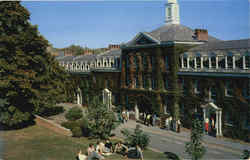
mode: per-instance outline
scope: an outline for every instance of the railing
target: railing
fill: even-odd
[[[250,69],[246,69],[234,68],[236,69],[228,68],[229,69],[221,68],[217,68],[219,69],[213,68],[180,68],[179,71],[184,72],[216,72],[231,73],[250,73]]]

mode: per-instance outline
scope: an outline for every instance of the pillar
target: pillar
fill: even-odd
[[[219,130],[220,136],[223,136],[222,129],[222,111],[220,109],[219,114]]]
[[[211,70],[212,66],[211,61],[211,57],[209,57],[209,67]]]
[[[237,68],[236,67],[235,60],[235,56],[232,57],[233,61],[233,69]]]
[[[228,67],[227,60],[227,56],[225,56],[225,69],[229,68]]]
[[[243,56],[243,63],[242,66],[243,64],[243,69],[246,69],[245,56]]]
[[[189,57],[187,57],[187,68],[189,68]]]
[[[194,59],[194,67],[196,70],[197,67],[196,56]]]
[[[218,57],[216,55],[216,69],[218,69]]]
[[[203,126],[205,126],[206,114],[206,108],[203,108],[203,120],[204,118],[203,122]],[[204,133],[205,131],[205,127],[202,128],[204,128],[203,131]]]
[[[181,68],[184,68],[184,61],[182,56],[181,59]]]
[[[216,136],[219,136],[219,111],[216,111]]]
[[[203,69],[203,57],[199,57],[201,58],[201,69]]]
[[[138,120],[139,120],[139,110],[137,104],[135,104],[135,109],[134,107],[135,111],[135,119]]]

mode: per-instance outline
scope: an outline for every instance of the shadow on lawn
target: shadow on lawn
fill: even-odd
[[[164,152],[164,153],[167,157],[168,159],[173,160],[180,160],[180,158],[175,154],[171,152]]]

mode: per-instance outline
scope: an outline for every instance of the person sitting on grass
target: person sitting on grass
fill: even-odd
[[[128,149],[128,158],[135,159],[143,160],[143,155],[141,147],[137,144],[135,147],[132,147]]]
[[[87,150],[88,154],[88,160],[90,160],[99,159],[97,160],[105,159],[102,155],[95,151],[94,145],[92,143],[90,144],[89,145],[89,146]]]
[[[106,152],[111,152],[112,154],[113,150],[113,147],[112,142],[108,139],[106,139],[105,148],[104,150],[108,151]]]
[[[129,148],[125,145],[120,142],[122,141],[120,141],[116,144],[114,152],[122,155],[125,157],[127,157],[128,149]]]
[[[87,160],[87,156],[81,153],[83,152],[80,150],[77,156],[77,160]]]

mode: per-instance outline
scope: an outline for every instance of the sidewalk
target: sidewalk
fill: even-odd
[[[138,123],[141,127],[141,129],[148,133],[155,134],[161,136],[167,137],[175,140],[178,141],[188,142],[190,139],[190,133],[185,131],[180,132],[182,133],[177,133],[172,131],[161,129],[157,127],[149,127],[139,123],[134,122],[136,121],[130,120],[126,123],[121,125],[116,129],[115,133],[116,133],[121,136],[120,132],[120,129],[125,128],[129,129],[131,130],[135,128]],[[205,146],[208,146],[214,148],[219,148],[225,150],[229,152],[233,152],[239,154],[241,154],[243,150],[248,149],[246,150],[250,150],[250,144],[243,144],[224,139],[217,138],[206,135],[205,134],[203,138]]]

